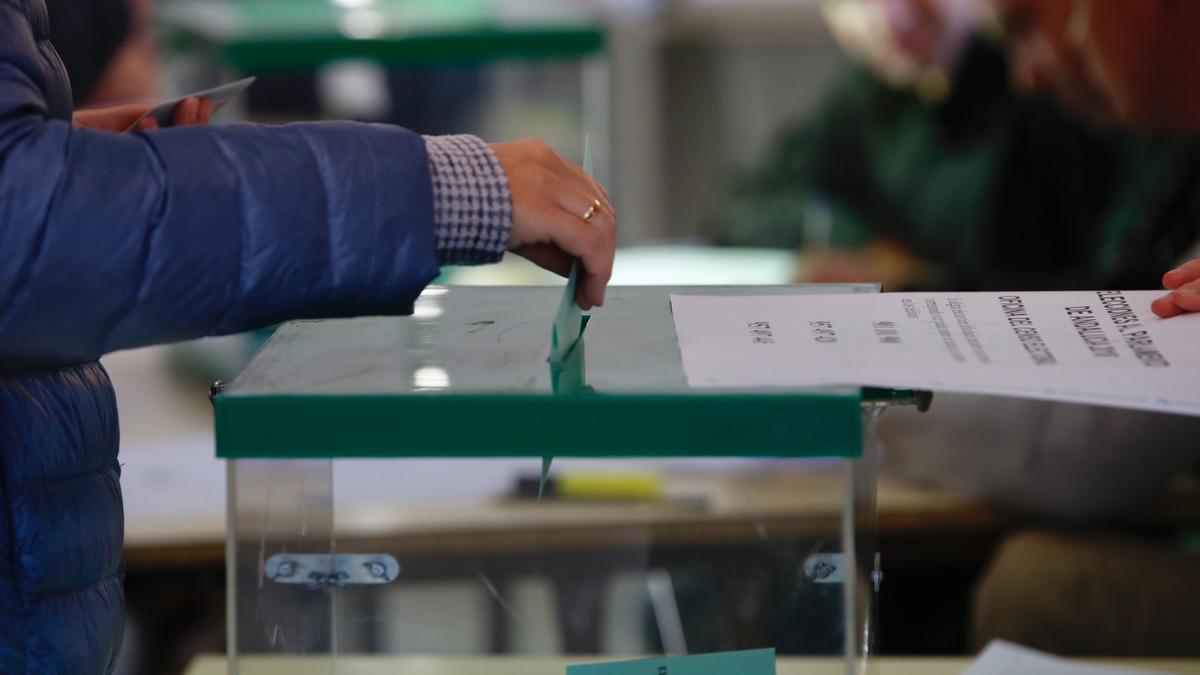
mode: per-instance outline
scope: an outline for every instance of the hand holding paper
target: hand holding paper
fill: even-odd
[[[119,133],[135,130],[147,131],[159,128],[158,120],[149,115],[153,108],[150,104],[131,104],[119,106],[80,110],[75,112],[73,119],[74,127]],[[185,98],[174,109],[171,124],[163,126],[183,126],[204,125],[209,122],[212,114],[212,104],[206,100],[193,98]]]
[[[1181,314],[1200,311],[1200,258],[1189,262],[1165,274],[1163,280],[1164,286],[1172,292],[1156,300],[1153,305],[1153,311],[1162,318],[1170,318]]]
[[[124,130],[128,132],[136,130],[145,131],[163,127],[193,124],[206,124],[211,116],[222,108],[257,80],[253,76],[241,80],[198,92],[153,106],[145,106],[144,112],[130,123]]]

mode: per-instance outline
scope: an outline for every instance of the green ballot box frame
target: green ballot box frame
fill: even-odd
[[[508,0],[440,0],[434,3],[409,0],[380,0],[361,7],[344,7],[327,0],[289,0],[285,2],[257,2],[250,0],[185,0],[164,6],[157,17],[168,38],[178,50],[198,46],[218,50],[223,60],[237,71],[254,74],[309,69],[344,59],[368,59],[389,66],[489,63],[501,60],[538,60],[580,58],[602,55],[606,46],[605,32],[593,15],[539,3],[515,2]]]
[[[334,526],[333,474],[337,461],[356,459],[580,457],[601,458],[827,458],[841,460],[845,485],[831,550],[810,554],[803,573],[840,586],[847,671],[858,673],[875,647],[874,598],[880,576],[875,551],[875,420],[887,406],[918,403],[915,393],[854,389],[697,391],[688,386],[670,307],[670,294],[878,293],[876,285],[803,285],[781,287],[614,287],[565,358],[551,363],[551,332],[560,289],[549,287],[430,287],[417,299],[411,316],[292,322],[282,327],[234,381],[214,391],[217,454],[228,461],[228,577],[230,673],[238,673],[238,653],[327,653],[334,673],[337,594],[348,584],[386,584],[406,568],[406,561],[341,554]],[[289,636],[286,648],[260,638],[275,631]],[[307,586],[285,585],[281,577],[303,575]],[[295,594],[305,587],[321,592]]]
[[[558,368],[548,361],[555,288],[432,288],[417,301],[415,318],[404,317],[292,322],[280,328],[241,375],[214,399],[218,455],[226,459],[436,457],[700,457],[704,456],[859,457],[862,451],[861,409],[864,403],[905,402],[912,393],[848,388],[821,390],[695,390],[688,388],[669,307],[669,294],[754,294],[806,292],[798,287],[614,287],[597,323],[586,331],[580,351]],[[819,289],[825,292],[872,292],[877,287],[850,285]],[[560,383],[574,375],[584,380],[565,390]]]

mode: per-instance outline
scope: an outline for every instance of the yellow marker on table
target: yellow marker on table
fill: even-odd
[[[597,473],[593,474],[582,473],[562,475],[556,480],[557,494],[559,498],[574,500],[599,501],[656,501],[662,499],[664,491],[662,477],[650,474]]]

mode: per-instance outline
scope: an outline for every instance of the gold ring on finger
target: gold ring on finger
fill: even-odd
[[[583,222],[590,222],[594,217],[603,204],[598,200],[594,200],[592,204],[582,216]]]

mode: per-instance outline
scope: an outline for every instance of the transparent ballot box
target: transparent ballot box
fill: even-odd
[[[564,360],[549,362],[551,327],[561,291],[554,288],[430,288],[416,301],[412,317],[295,322],[282,327],[237,379],[214,390],[218,454],[228,460],[228,643],[230,673],[474,673],[490,658],[537,657],[521,667],[532,675],[563,673],[563,662],[774,647],[779,655],[805,655],[830,673],[863,672],[876,643],[873,607],[881,576],[875,548],[875,422],[886,407],[916,401],[909,393],[859,390],[692,390],[687,385],[670,308],[671,293],[732,294],[875,292],[876,286],[615,287]]]

